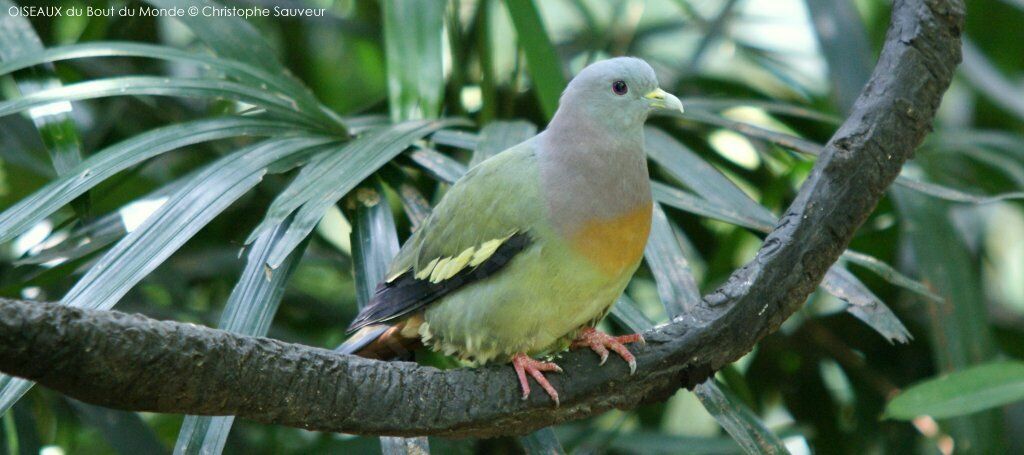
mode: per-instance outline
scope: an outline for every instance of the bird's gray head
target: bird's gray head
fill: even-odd
[[[570,119],[578,121],[585,119],[592,122],[598,122],[605,128],[639,128],[652,110],[665,110],[682,112],[683,107],[678,98],[660,89],[653,69],[643,60],[631,57],[618,57],[591,64],[582,70],[569,84],[561,96],[559,109],[555,116],[553,123]]]

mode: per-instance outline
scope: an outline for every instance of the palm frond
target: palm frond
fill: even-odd
[[[265,109],[271,114],[282,119],[290,120],[301,127],[324,128],[324,124],[317,117],[298,111],[296,102],[279,93],[275,93],[220,79],[182,78],[173,78],[149,76],[126,76],[82,82],[61,87],[56,87],[33,93],[18,99],[0,103],[0,117],[58,102],[68,102],[118,96],[132,96],[145,95],[179,97],[206,99],[227,99],[253,105]]]
[[[42,108],[30,110],[29,114],[51,158],[52,164],[58,175],[63,175],[83,160],[82,142],[77,126],[71,114],[72,106],[68,104],[55,103]],[[44,49],[42,42],[33,29],[27,18],[17,15],[4,14],[0,19],[0,61],[4,62],[39,53]],[[14,76],[22,96],[62,85],[51,64],[42,64],[24,68]],[[75,209],[83,218],[89,215],[89,199],[87,194],[74,202]],[[7,11],[17,7],[8,0],[1,0],[0,9]]]
[[[266,217],[250,236],[248,243],[264,230],[296,211],[295,219],[282,239],[275,247],[269,258],[268,265],[275,269],[296,245],[311,232],[328,207],[339,200],[360,182],[418,140],[441,128],[459,122],[456,120],[436,121],[411,121],[371,131],[344,145],[320,154],[308,165],[303,168],[295,179],[274,201],[269,209]]]
[[[98,152],[60,177],[41,188],[32,195],[20,201],[0,214],[0,242],[8,240],[21,233],[85,192],[119,172],[163,153],[198,143],[243,136],[273,136],[295,131],[295,124],[286,122],[245,117],[222,117],[162,127],[133,137]]]
[[[267,272],[265,265],[268,254],[287,229],[289,220],[263,233],[252,245],[248,254],[245,267],[223,310],[218,327],[223,330],[254,336],[266,336],[277,310],[289,279],[305,249],[304,244],[295,249],[284,264],[274,272]],[[175,453],[186,454],[209,454],[222,452],[234,420],[233,416],[190,416],[185,417],[175,447]]]
[[[560,63],[554,47],[550,41],[536,5],[532,0],[506,0],[505,2],[516,30],[517,37],[525,55],[528,66],[528,70],[535,88],[536,95],[548,120],[553,116],[558,105],[558,100],[567,83],[564,71]]]
[[[199,67],[217,70],[236,81],[253,88],[278,92],[295,101],[300,110],[311,116],[318,116],[326,121],[332,122],[337,120],[329,115],[310,92],[293,78],[277,73],[272,73],[261,67],[241,62],[199,53],[184,51],[166,46],[129,42],[92,42],[47,48],[0,62],[0,75],[11,73],[38,65],[79,59],[113,57],[135,57],[189,63]]]

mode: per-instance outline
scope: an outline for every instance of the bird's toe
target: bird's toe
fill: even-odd
[[[646,344],[645,340],[641,334],[634,334],[616,337],[606,334],[595,329],[588,327],[583,330],[570,346],[574,348],[588,347],[600,356],[600,366],[605,363],[609,355],[609,350],[613,351],[629,364],[631,376],[636,371],[637,365],[635,357],[628,349],[624,343],[637,343]]]
[[[523,353],[518,353],[513,358],[512,363],[517,375],[521,387],[523,400],[527,399],[531,391],[528,380],[527,375],[533,378],[552,399],[557,407],[560,405],[558,392],[546,378],[543,373],[548,372],[563,373],[563,369],[553,362],[548,362],[534,359]]]

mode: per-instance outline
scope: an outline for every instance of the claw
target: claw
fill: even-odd
[[[609,356],[609,351],[602,345],[598,344],[598,345],[589,346],[599,355],[600,359],[599,365],[603,366],[606,362]]]
[[[526,375],[529,374],[545,391],[553,400],[557,408],[560,404],[558,394],[554,387],[549,383],[542,372],[551,372],[562,373],[563,371],[558,365],[552,362],[547,362],[534,359],[523,353],[513,355],[512,364],[516,372],[522,391],[522,399],[526,400],[530,393],[530,386]]]
[[[572,342],[571,347],[575,348],[588,347],[600,356],[600,365],[604,365],[609,355],[609,349],[619,355],[630,366],[630,375],[634,374],[637,368],[636,359],[623,344],[628,343],[635,343],[646,344],[645,340],[641,334],[636,334],[614,337],[596,330],[596,329],[589,327],[582,330],[577,339]]]

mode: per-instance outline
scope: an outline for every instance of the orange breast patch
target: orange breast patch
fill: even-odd
[[[621,274],[627,267],[631,267],[642,257],[644,248],[650,232],[652,209],[652,204],[645,205],[616,218],[592,221],[580,227],[570,237],[571,247],[592,262],[606,275],[613,276]]]

